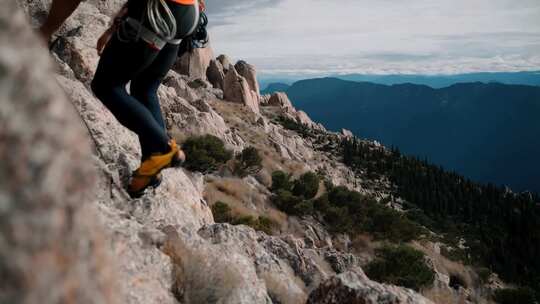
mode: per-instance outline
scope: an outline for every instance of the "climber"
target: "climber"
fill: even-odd
[[[50,11],[45,21],[39,30],[43,39],[48,43],[51,39],[52,36],[60,27],[66,20],[76,9],[83,0],[53,0],[51,6]],[[204,0],[199,0],[200,11],[205,11],[205,4]]]
[[[198,23],[200,7],[197,0],[129,0],[114,20],[111,27],[98,40],[97,49],[101,56],[91,87],[94,93],[122,124],[138,135],[142,153],[141,165],[133,174],[127,192],[133,197],[139,197],[148,186],[157,186],[161,180],[160,171],[168,167],[177,165],[183,161],[185,157],[175,142],[168,137],[157,94],[161,82],[176,60],[181,39],[192,33]],[[125,88],[130,81],[130,94]]]

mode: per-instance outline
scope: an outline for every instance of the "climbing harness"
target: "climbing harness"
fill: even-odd
[[[177,23],[174,16],[164,0],[148,0],[146,8],[143,13],[139,21],[131,17],[127,17],[121,25],[118,32],[118,37],[121,41],[141,39],[149,44],[153,48],[160,51],[167,43],[177,45],[181,43],[182,39],[174,39],[178,32]],[[200,16],[198,0],[170,0],[173,2],[185,5],[194,5],[196,11],[196,15]],[[187,32],[187,36],[191,34],[196,30],[199,23],[199,17],[195,23]],[[142,24],[145,17],[147,18],[150,28]]]

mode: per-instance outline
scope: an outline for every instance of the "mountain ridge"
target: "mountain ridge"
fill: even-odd
[[[455,83],[472,82],[479,82],[488,83],[493,82],[507,84],[519,84],[536,86],[540,86],[540,71],[521,71],[519,72],[483,72],[445,75],[409,74],[355,74],[319,76],[315,77],[304,77],[296,76],[295,79],[283,79],[285,84],[292,85],[294,82],[306,79],[323,78],[327,77],[340,79],[348,81],[363,82],[369,82],[389,85],[405,83],[411,83],[421,85],[427,85],[434,88],[441,88],[450,86]],[[274,83],[279,83],[279,77],[262,78],[265,87]]]
[[[423,85],[407,84],[387,85],[364,82],[345,81],[337,78],[320,78],[316,79],[299,81],[288,89],[287,93],[295,105],[332,130],[349,129],[360,136],[380,141],[386,144],[399,146],[406,153],[428,158],[452,170],[457,170],[480,181],[489,182],[487,173],[467,172],[467,166],[475,163],[473,151],[482,156],[489,149],[510,150],[518,152],[520,148],[504,147],[503,139],[497,140],[497,133],[506,138],[505,142],[523,146],[525,152],[517,153],[522,157],[527,156],[529,161],[533,162],[535,153],[540,152],[540,148],[535,145],[534,136],[540,136],[539,128],[534,117],[540,114],[540,88],[526,85],[510,85],[495,83],[458,83],[444,88],[436,89]],[[530,182],[524,187],[518,186],[519,170],[515,170],[514,180],[499,178],[490,181],[500,184],[509,184],[518,191],[525,190],[539,191],[540,185],[534,184],[535,179],[528,172]],[[465,145],[462,149],[473,149],[468,155],[462,155],[460,159],[448,160],[459,154],[460,138]],[[431,145],[444,145],[449,152],[435,149]],[[526,172],[531,171],[526,163],[520,163],[521,168]],[[444,141],[443,136],[455,141],[450,144]],[[468,158],[468,165],[458,163]],[[486,145],[483,151],[479,143]],[[432,128],[431,134],[426,128]],[[435,129],[441,133],[436,135]],[[431,119],[430,115],[438,117]],[[496,155],[489,156],[496,159]]]

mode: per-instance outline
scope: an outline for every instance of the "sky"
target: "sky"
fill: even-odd
[[[324,75],[357,73],[376,74],[451,74],[484,71],[507,71],[540,70],[540,0],[313,0],[206,0],[210,22],[209,29],[212,46],[216,54],[226,54],[236,60],[244,60],[256,66],[259,74],[280,76],[293,75]]]

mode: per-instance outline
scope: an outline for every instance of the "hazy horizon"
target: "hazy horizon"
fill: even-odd
[[[243,59],[255,65],[261,75],[298,76],[345,74],[454,74],[480,72],[540,71],[540,2],[536,0],[526,0],[518,2],[508,0],[448,1],[412,0],[405,3],[386,0],[344,0],[332,2],[317,0],[244,0],[230,1],[207,0],[212,46],[217,54],[225,53],[236,59]]]

